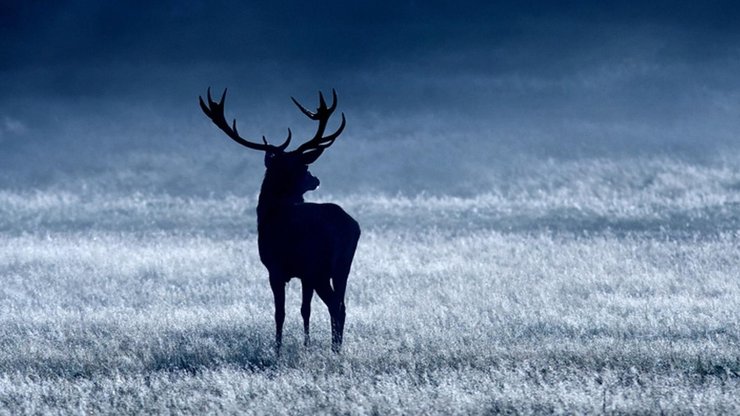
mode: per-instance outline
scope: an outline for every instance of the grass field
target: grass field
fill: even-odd
[[[359,220],[364,230],[348,287],[346,342],[341,356],[330,353],[328,312],[315,298],[312,347],[302,347],[299,281],[288,285],[285,352],[278,360],[273,353],[272,296],[256,250],[255,198],[231,196],[194,197],[81,190],[0,191],[0,414],[110,413],[387,414],[597,413],[740,414],[740,219],[740,170],[657,161],[623,168],[598,163],[546,168],[551,172],[473,196],[357,194],[325,199],[340,203]]]

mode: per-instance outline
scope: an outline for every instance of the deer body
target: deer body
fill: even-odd
[[[316,287],[320,282],[313,279],[324,277],[332,277],[342,259],[342,247],[354,248],[360,235],[359,226],[355,220],[335,204],[302,203],[278,208],[272,215],[258,216],[258,244],[261,261],[271,274],[279,275],[287,279],[297,277]]]
[[[240,138],[236,129],[236,122],[229,126],[223,114],[226,91],[219,102],[214,102],[208,91],[208,106],[200,99],[201,107],[207,116],[233,140],[247,147],[265,152],[266,171],[261,190],[257,210],[258,232],[258,246],[261,261],[267,269],[275,304],[276,350],[279,354],[282,342],[282,329],[285,316],[285,285],[291,278],[298,277],[302,284],[302,301],[301,312],[304,323],[304,344],[309,344],[309,326],[312,296],[314,291],[326,305],[330,313],[332,330],[332,349],[338,352],[342,344],[345,315],[344,299],[348,277],[360,234],[359,224],[336,204],[305,203],[303,199],[303,193],[317,189],[320,181],[308,171],[308,165],[316,160],[326,147],[330,146],[343,130],[345,123],[344,114],[340,126],[336,132],[328,136],[323,136],[328,119],[336,107],[336,93],[333,92],[333,104],[328,108],[320,93],[320,105],[314,114],[294,100],[299,109],[311,119],[319,121],[318,131],[314,137],[294,151],[285,152],[291,137],[290,129],[285,143],[280,146],[269,145],[263,136],[264,145]]]

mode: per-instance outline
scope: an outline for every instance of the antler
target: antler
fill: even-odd
[[[323,94],[319,91],[319,106],[315,112],[311,112],[301,105],[295,98],[291,97],[296,106],[308,117],[312,120],[320,121],[316,133],[313,138],[304,143],[292,152],[309,155],[313,152],[318,152],[308,159],[312,162],[317,158],[325,148],[331,146],[336,139],[342,132],[345,127],[346,122],[344,113],[341,114],[341,123],[338,129],[333,133],[327,136],[323,136],[329,119],[336,108],[337,102],[336,90],[332,89],[332,102],[331,106],[327,107]]]
[[[225,89],[219,102],[213,101],[211,95],[209,86],[207,93],[208,105],[204,103],[203,99],[199,95],[199,103],[202,110],[212,121],[218,127],[228,135],[234,141],[248,148],[263,151],[283,151],[289,144],[291,140],[292,134],[290,129],[288,129],[288,137],[282,145],[276,146],[269,144],[264,136],[262,136],[263,144],[253,142],[246,140],[239,136],[236,125],[236,121],[234,118],[231,127],[225,119],[224,110],[227,89]]]

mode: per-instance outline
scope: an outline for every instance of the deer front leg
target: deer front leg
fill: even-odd
[[[271,275],[270,282],[271,288],[274,296],[275,312],[276,338],[276,342],[275,346],[276,350],[276,355],[280,356],[280,351],[282,343],[282,332],[285,315],[285,281],[281,278],[275,278]]]
[[[301,314],[303,318],[304,328],[304,346],[308,346],[310,342],[309,328],[310,326],[311,304],[313,293],[313,289],[307,282],[302,282],[302,299]]]

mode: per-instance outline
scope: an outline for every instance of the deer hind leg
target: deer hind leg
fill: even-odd
[[[332,343],[333,347],[337,352],[340,348],[343,341],[343,336],[346,313],[345,301],[344,300],[348,275],[344,274],[332,278],[332,284],[334,289],[333,293],[335,306],[335,311],[333,316],[335,319],[332,326]]]
[[[313,287],[308,283],[304,280],[302,283],[302,297],[301,314],[303,318],[304,328],[304,346],[308,346],[310,343],[309,326],[310,328],[311,303],[313,294]]]
[[[332,350],[335,352],[339,352],[342,340],[339,332],[340,328],[340,301],[339,303],[335,292],[332,288],[327,279],[326,283],[317,286],[315,290],[318,295],[326,305],[330,313],[332,334]]]
[[[336,351],[340,348],[343,341],[343,334],[346,315],[345,296],[347,283],[357,243],[355,239],[353,244],[348,245],[344,254],[336,264],[332,273],[332,284],[336,305],[336,327],[332,326],[333,332],[333,346],[336,346]]]
[[[276,332],[275,341],[276,355],[280,355],[280,351],[282,344],[282,337],[283,325],[285,317],[285,280],[281,278],[273,276],[270,276],[270,284],[274,296],[275,312],[275,324]]]

